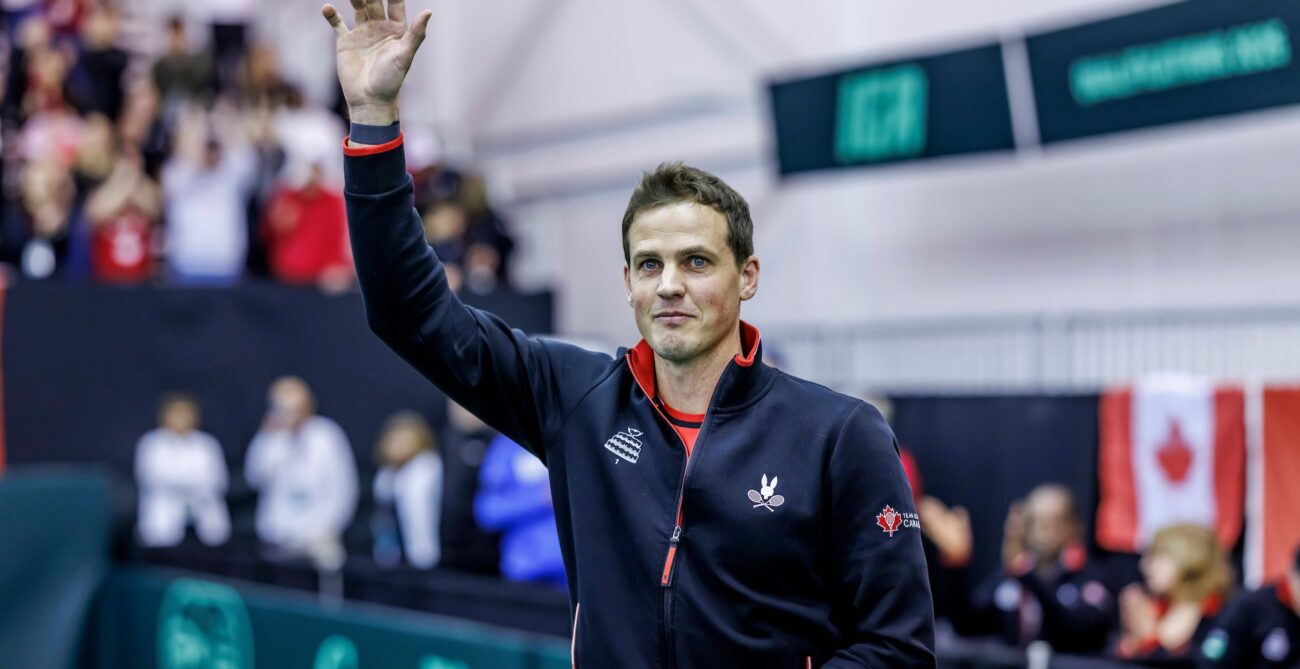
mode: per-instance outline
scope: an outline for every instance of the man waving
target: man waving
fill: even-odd
[[[424,12],[408,25],[402,1],[352,0],[357,25],[349,31],[333,6],[322,11],[337,34],[338,72],[354,125],[344,147],[349,228],[369,324],[379,337],[452,398],[539,457],[547,465],[574,618],[574,661],[577,667],[780,667],[933,667],[933,618],[917,517],[890,428],[871,406],[764,365],[758,329],[740,320],[740,306],[758,290],[760,265],[753,252],[751,219],[746,201],[718,177],[671,162],[646,174],[634,190],[622,221],[625,292],[643,341],[613,357],[528,337],[489,314],[463,305],[449,287],[442,264],[426,242],[405,166],[395,98],[425,33],[431,14]]]

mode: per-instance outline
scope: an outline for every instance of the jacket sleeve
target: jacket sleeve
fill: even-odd
[[[545,447],[571,409],[610,365],[610,358],[569,345],[527,337],[494,316],[463,304],[449,287],[444,268],[426,241],[421,217],[413,206],[413,188],[399,139],[389,144],[363,150],[345,149],[345,193],[350,240],[369,325],[384,342],[456,402],[545,461]]]
[[[832,622],[839,631],[842,645],[823,667],[837,669],[856,667],[935,667],[933,607],[920,531],[912,496],[892,433],[880,414],[865,404],[858,404],[850,413],[830,457],[827,474],[829,489],[829,585],[832,595]],[[886,530],[890,521],[878,522],[878,515],[887,514],[886,506],[900,514],[892,533]]]

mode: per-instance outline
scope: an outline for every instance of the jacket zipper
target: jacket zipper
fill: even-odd
[[[685,455],[685,460],[679,484],[675,516],[675,523],[661,577],[662,596],[661,600],[663,617],[662,628],[666,657],[666,666],[671,669],[676,667],[671,631],[669,627],[669,599],[676,556],[681,533],[684,525],[683,518],[683,506],[685,491],[685,482],[693,456],[691,449],[687,449],[685,441],[677,431],[659,404],[657,397],[647,397],[660,417],[682,444]],[[720,378],[706,411],[705,424],[711,416],[718,388],[722,384]],[[700,428],[693,450],[697,455],[702,442],[700,437],[704,435],[704,422]],[[630,353],[624,356],[627,363],[631,368]]]

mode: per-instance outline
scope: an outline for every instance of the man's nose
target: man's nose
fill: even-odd
[[[664,268],[660,275],[660,280],[657,290],[657,295],[662,299],[669,299],[679,297],[684,293],[684,286],[681,280],[681,276],[679,272],[676,268],[670,266]]]

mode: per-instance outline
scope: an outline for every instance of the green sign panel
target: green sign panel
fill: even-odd
[[[1295,38],[1300,32],[1300,4],[1292,0],[1186,0],[1123,16],[1032,36],[1026,40],[1041,142],[1048,143],[1300,103],[1300,66],[1295,57]]]
[[[856,73],[844,77],[839,83],[836,138],[836,158],[845,163],[912,157],[921,154],[925,146],[927,117],[928,84],[925,71],[914,63]]]
[[[866,64],[811,77],[772,83],[771,90],[779,163],[782,174],[828,169],[878,165],[960,154],[1013,149],[1014,143],[1001,46],[992,44],[957,52]]]

